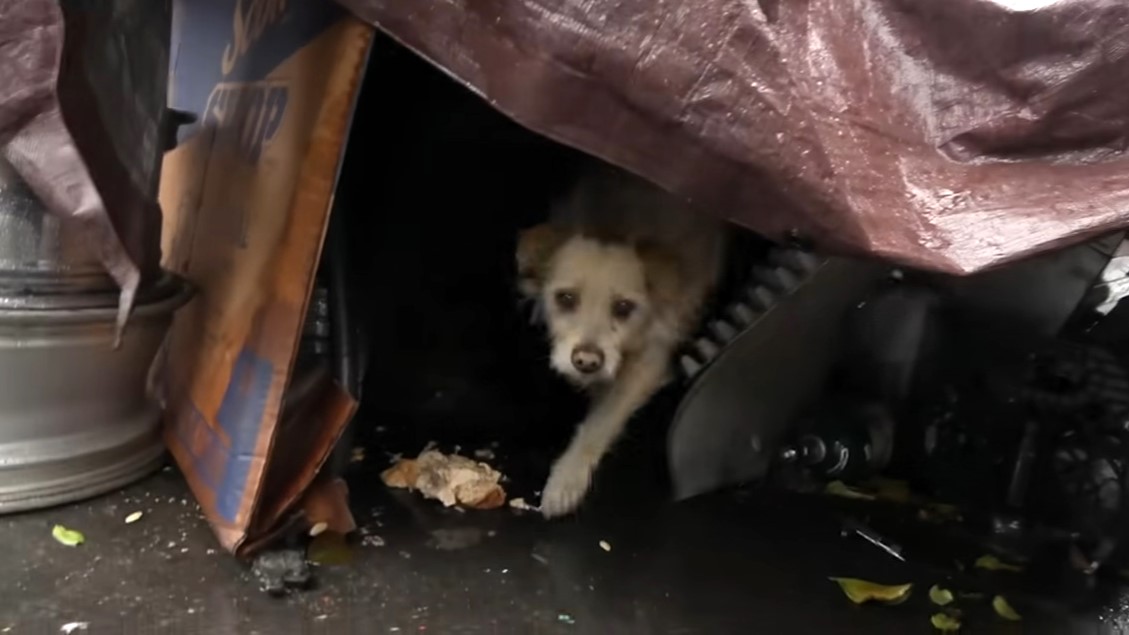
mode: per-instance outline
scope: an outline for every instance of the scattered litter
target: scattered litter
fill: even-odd
[[[490,461],[495,459],[495,454],[492,449],[486,448],[475,450],[474,455],[475,458],[482,461]]]
[[[549,560],[544,556],[536,553],[532,553],[531,556],[534,560],[544,565],[549,565]]]
[[[522,511],[528,511],[539,512],[540,508],[529,504],[524,498],[519,497],[510,500],[509,505],[511,508]]]
[[[599,543],[600,548],[604,550],[606,552],[610,552],[611,550],[611,545],[607,541],[601,540]]]
[[[851,487],[841,481],[837,480],[827,484],[825,488],[825,493],[831,495],[850,499],[871,501],[876,500],[876,496]]]
[[[362,539],[362,546],[367,547],[383,547],[386,543],[382,536],[369,534]]]
[[[310,528],[309,533],[310,537],[316,537],[324,532],[328,529],[328,523],[323,521],[315,524]]]
[[[557,617],[558,622],[559,622],[571,625],[575,624],[575,619],[570,615],[566,613],[560,613]]]
[[[946,606],[954,601],[954,596],[952,592],[935,585],[929,589],[929,599],[935,604],[939,606]]]
[[[961,622],[958,617],[947,613],[937,613],[931,616],[931,622],[934,628],[942,632],[955,632],[960,630],[961,626]]]
[[[127,524],[132,524],[140,520],[143,516],[143,512],[139,511],[135,511],[127,516],[124,521]]]
[[[476,509],[494,509],[506,503],[506,493],[499,483],[502,475],[487,464],[457,455],[446,455],[436,450],[425,450],[415,459],[402,459],[382,474],[382,479],[388,487],[414,489],[420,491],[425,497],[438,500],[449,508],[457,504]]]
[[[58,542],[66,546],[73,547],[79,546],[85,542],[85,536],[79,531],[69,529],[61,525],[55,525],[52,530],[52,536]]]
[[[849,578],[828,578],[838,583],[845,595],[855,604],[861,604],[872,600],[889,604],[899,604],[908,598],[912,589],[912,583],[897,585],[885,585],[859,579]]]
[[[1022,618],[1008,602],[1003,596],[998,595],[993,598],[992,603],[993,608],[998,615],[1003,618],[1010,621],[1021,621]]]
[[[63,625],[60,629],[61,632],[68,635],[77,631],[86,631],[89,626],[89,622],[71,622]]]
[[[359,463],[364,461],[366,457],[366,452],[364,447],[354,447],[351,452],[350,463]]]
[[[990,554],[982,556],[976,560],[975,567],[991,571],[1023,572],[1023,566],[1006,563],[1000,560],[995,556]]]

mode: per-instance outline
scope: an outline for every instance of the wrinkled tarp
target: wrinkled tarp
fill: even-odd
[[[0,0],[0,152],[52,212],[82,225],[93,249],[122,290],[120,318],[124,320],[139,284],[157,273],[160,257],[160,209],[155,200],[165,129],[171,11],[169,0],[91,2],[87,0]]]
[[[1114,0],[444,0],[435,1],[339,0],[342,4],[439,65],[527,127],[618,164],[774,239],[801,238],[829,251],[877,255],[911,266],[954,273],[967,273],[1125,226],[1129,213],[1129,162],[1126,158],[1129,106],[1129,2]]]

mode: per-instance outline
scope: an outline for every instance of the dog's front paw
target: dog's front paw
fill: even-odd
[[[578,508],[590,487],[592,472],[591,466],[586,462],[574,459],[566,455],[554,465],[541,497],[541,513],[547,518],[554,518],[570,514]]]

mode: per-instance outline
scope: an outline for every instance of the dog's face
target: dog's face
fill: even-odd
[[[519,270],[522,276],[522,291],[537,298],[541,304],[551,338],[552,349],[550,363],[555,370],[576,384],[585,387],[611,382],[616,378],[625,358],[645,345],[655,327],[663,282],[670,283],[671,271],[646,249],[627,244],[602,242],[582,236],[551,235],[547,228],[536,228],[522,236],[518,251]]]

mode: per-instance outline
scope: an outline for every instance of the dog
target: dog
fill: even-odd
[[[519,294],[533,301],[548,330],[551,346],[550,367],[590,396],[590,408],[563,454],[554,462],[541,499],[541,511],[547,519],[570,514],[583,502],[598,464],[624,430],[629,419],[669,380],[674,352],[696,327],[703,309],[721,274],[727,240],[725,222],[692,208],[683,201],[636,176],[608,165],[587,171],[565,197],[552,208],[548,222],[519,233],[516,254]]]

